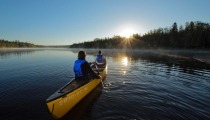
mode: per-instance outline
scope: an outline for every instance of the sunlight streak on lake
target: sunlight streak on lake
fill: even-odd
[[[122,63],[125,67],[126,65],[127,67],[128,61],[127,57],[124,57],[122,61]]]

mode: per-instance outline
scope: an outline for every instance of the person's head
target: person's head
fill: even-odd
[[[99,49],[98,54],[102,54],[102,51],[100,50]]]
[[[85,60],[86,54],[86,52],[84,51],[79,51],[78,55],[78,59],[81,60]]]

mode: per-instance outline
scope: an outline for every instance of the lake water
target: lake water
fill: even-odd
[[[105,88],[100,84],[60,120],[71,120],[84,119],[99,120],[118,119],[122,120],[159,119],[210,119],[210,64],[209,64],[196,60],[194,56],[198,56],[202,54],[204,56],[210,56],[210,52],[201,51],[197,52],[187,51],[141,50],[125,51],[127,50],[103,50],[103,53],[107,59],[108,65],[108,73],[105,80],[104,79]],[[73,64],[76,59],[79,49],[56,48],[50,48],[46,49],[0,49],[0,120],[51,120],[55,119],[49,114],[46,104],[46,99],[52,94],[68,82],[74,78],[73,69]],[[94,50],[86,50],[87,54],[86,59],[88,61],[94,61],[98,49]]]

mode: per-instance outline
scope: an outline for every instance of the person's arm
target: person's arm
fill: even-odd
[[[100,75],[98,75],[93,71],[88,63],[88,62],[83,63],[85,64],[85,67],[86,69],[93,79],[96,78],[98,79],[101,78]]]
[[[94,64],[96,63],[94,62],[89,62],[89,65]]]

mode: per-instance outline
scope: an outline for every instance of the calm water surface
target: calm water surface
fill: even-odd
[[[79,119],[103,120],[114,119],[129,120],[152,119],[210,119],[210,65],[193,59],[193,55],[199,55],[200,53],[182,51],[175,55],[165,51],[149,50],[137,50],[132,51],[118,50],[103,50],[108,62],[108,73],[104,82],[105,88],[100,84],[78,104],[62,118],[62,120]],[[49,113],[45,102],[48,97],[68,82],[73,79],[73,64],[77,57],[78,49],[66,49],[62,48],[60,49],[0,49],[0,120],[24,120],[28,119],[33,120],[52,120],[54,119]],[[86,61],[94,61],[96,55],[98,50],[87,50]],[[202,53],[207,56],[210,55],[209,51]]]

